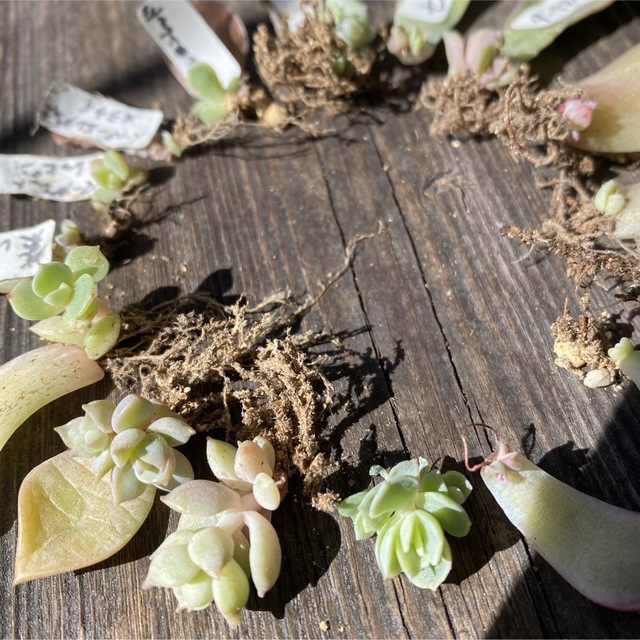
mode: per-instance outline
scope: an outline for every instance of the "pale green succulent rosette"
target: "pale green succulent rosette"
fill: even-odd
[[[97,186],[91,197],[91,203],[96,210],[105,210],[126,192],[145,182],[148,176],[147,171],[141,168],[129,166],[122,155],[117,151],[108,149],[102,159],[94,162],[92,168],[92,176]]]
[[[357,540],[377,535],[375,552],[378,565],[385,578],[394,578],[403,572],[412,583],[421,588],[436,589],[448,575],[452,565],[451,551],[444,533],[460,538],[468,533],[471,523],[462,505],[470,493],[472,487],[462,474],[452,471],[443,474],[437,469],[428,470],[426,460],[420,459],[400,462],[388,471],[377,465],[371,468],[370,475],[380,475],[385,480],[371,489],[360,492],[343,500],[339,508],[341,515],[353,518]]]
[[[56,261],[41,265],[32,279],[19,282],[7,296],[15,313],[24,319],[38,321],[30,330],[47,340],[83,348],[91,359],[98,359],[113,347],[119,335],[121,324],[119,315],[111,313],[108,304],[98,297],[97,285],[108,273],[110,264],[97,246],[77,246],[70,250],[63,263]]]
[[[131,394],[122,399],[117,405],[109,400],[98,400],[82,406],[86,414],[56,429],[67,447],[80,456],[91,459],[91,469],[98,479],[109,473],[114,500],[118,504],[140,497],[149,484],[168,491],[183,483],[193,479],[193,470],[185,456],[173,448],[187,442],[195,432],[182,418],[172,412],[163,404]]]
[[[283,482],[274,480],[275,453],[272,446],[266,439],[258,437],[251,441],[243,441],[236,446],[209,438],[207,444],[207,456],[210,467],[220,481],[194,480],[179,486],[161,499],[172,509],[181,514],[177,531],[170,535],[153,554],[144,586],[172,588],[180,609],[201,610],[214,603],[231,627],[237,627],[241,611],[249,597],[251,581],[255,586],[258,596],[262,597],[275,583],[279,575],[282,555],[278,536],[270,521],[270,513],[279,506],[284,488]]]

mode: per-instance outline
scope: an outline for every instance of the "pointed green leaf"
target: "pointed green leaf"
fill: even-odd
[[[470,531],[471,522],[469,517],[465,510],[457,501],[446,494],[438,492],[428,492],[423,494],[420,494],[416,502],[418,506],[435,516],[442,527],[447,533],[456,537],[463,537]]]
[[[34,292],[30,281],[20,281],[7,296],[12,308],[16,314],[22,318],[29,320],[42,320],[54,316],[64,310],[64,307],[58,307],[48,304]]]

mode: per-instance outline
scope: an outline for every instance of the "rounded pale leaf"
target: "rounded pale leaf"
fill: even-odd
[[[156,405],[148,400],[132,393],[122,399],[117,405],[113,413],[111,421],[113,430],[118,433],[130,428],[142,429],[146,429],[154,415],[156,410]]]
[[[213,515],[230,508],[234,508],[240,506],[240,496],[233,490],[219,483],[205,480],[194,480],[179,486],[161,499],[166,504],[172,509],[181,513],[185,513],[196,516],[206,516]]]
[[[88,356],[92,359],[97,360],[110,350],[116,343],[120,332],[121,324],[121,320],[119,314],[113,314],[102,318],[90,327],[85,337],[83,345]]]
[[[102,280],[107,274],[109,270],[109,262],[97,246],[79,246],[72,249],[67,256],[64,263],[72,270],[76,279],[81,275],[85,274],[89,274],[96,283]]]
[[[179,603],[179,609],[185,609],[189,611],[194,611],[203,609],[209,606],[213,601],[212,578],[201,570],[195,577],[188,582],[178,587],[174,587],[174,593]]]
[[[195,434],[195,430],[189,426],[187,422],[178,417],[170,416],[166,416],[158,419],[152,422],[146,431],[155,433],[163,437],[170,446],[174,447],[186,443],[191,436]]]
[[[280,493],[277,485],[271,476],[266,473],[260,473],[255,478],[253,486],[253,495],[260,506],[264,509],[271,511],[276,510],[280,503]]]
[[[222,482],[233,489],[244,492],[251,491],[252,487],[252,483],[239,479],[234,470],[234,463],[237,451],[237,447],[223,441],[208,437],[207,440],[206,449],[207,461],[214,475]]]
[[[110,484],[107,478],[97,481],[88,467],[68,450],[48,460],[32,470],[24,479],[18,495],[18,537],[16,553],[14,583],[18,583],[85,567],[98,563],[116,553],[133,537],[145,520],[153,503],[155,489],[149,486],[138,499],[114,507]]]
[[[256,436],[253,440],[264,452],[268,463],[271,469],[275,469],[276,456],[275,455],[275,450],[273,446],[270,441],[265,438],[261,436]]]
[[[60,313],[65,307],[57,307],[47,303],[32,290],[31,281],[20,281],[7,296],[13,310],[19,317],[29,320],[43,320]]]
[[[253,483],[257,475],[262,472],[272,475],[273,470],[269,464],[265,452],[259,445],[252,441],[239,442],[234,464],[234,471],[239,478],[248,482]]]
[[[191,539],[188,546],[189,556],[194,563],[209,575],[213,577],[218,577],[226,564],[232,559],[234,552],[234,541],[231,535],[226,531],[217,527],[209,527],[196,532]]]
[[[190,559],[186,544],[170,544],[158,549],[151,560],[147,576],[144,582],[144,587],[154,586],[171,588],[183,585],[196,577],[200,570]]]
[[[119,467],[123,467],[130,459],[135,449],[145,438],[145,432],[139,429],[129,429],[117,434],[113,439],[110,446],[110,452],[114,462]]]
[[[254,511],[248,511],[243,514],[245,523],[249,531],[249,539],[250,543],[249,558],[252,579],[259,597],[263,597],[266,593],[275,583],[280,573],[281,561],[281,549],[278,535],[269,521],[260,514]]]
[[[104,167],[112,172],[124,183],[129,177],[129,168],[125,160],[121,154],[114,150],[107,150],[104,156],[103,161]]]
[[[73,275],[71,269],[65,264],[58,262],[52,262],[50,263],[41,265],[32,280],[32,287],[34,292],[40,297],[44,297],[56,290],[65,284],[68,288],[73,282]]]
[[[236,627],[239,622],[241,610],[247,602],[249,595],[249,584],[248,579],[242,568],[235,560],[231,560],[224,568],[219,578],[212,580],[214,602],[230,626]]]
[[[190,87],[195,93],[204,99],[209,102],[219,102],[224,98],[225,91],[215,71],[210,65],[201,62],[193,65],[188,69],[187,80]]]

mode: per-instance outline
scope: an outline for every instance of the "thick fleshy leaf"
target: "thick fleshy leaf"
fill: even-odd
[[[276,510],[280,503],[280,493],[277,485],[271,476],[266,473],[261,473],[254,479],[253,494],[256,500],[261,507],[270,511]]]
[[[90,319],[95,309],[95,302],[97,295],[97,288],[95,283],[89,274],[83,274],[78,278],[74,284],[73,293],[72,297],[66,307],[66,313],[71,320],[81,320]]]
[[[83,274],[89,274],[96,283],[102,280],[107,274],[109,270],[109,262],[97,246],[79,246],[72,249],[67,256],[64,263],[72,270],[76,279]]]
[[[114,150],[107,150],[103,158],[104,167],[116,175],[118,179],[124,182],[128,180],[129,176],[129,168],[123,156],[118,152]]]
[[[119,467],[123,467],[129,461],[135,449],[145,438],[145,432],[139,429],[128,429],[120,433],[116,434],[111,443],[110,448],[110,452],[115,464]]]
[[[209,65],[205,63],[196,63],[190,67],[187,73],[187,80],[190,87],[202,98],[210,102],[220,102],[223,98],[225,94],[225,90],[220,81],[214,69]]]
[[[251,491],[252,487],[252,483],[239,479],[234,470],[234,462],[237,451],[237,447],[223,441],[211,438],[207,438],[206,449],[206,453],[208,464],[216,478],[233,489],[244,492]]]
[[[268,463],[271,469],[275,469],[276,458],[275,454],[275,450],[273,446],[270,441],[265,438],[261,436],[256,436],[253,440],[264,452]]]
[[[197,575],[188,582],[178,587],[174,587],[174,592],[179,604],[179,609],[185,609],[189,611],[195,611],[203,609],[209,606],[213,601],[212,578],[203,571],[200,571]]]
[[[58,262],[53,262],[41,265],[32,280],[32,290],[40,297],[44,297],[57,290],[64,284],[68,290],[73,281],[73,275],[71,270],[66,264]]]
[[[225,618],[229,625],[235,628],[238,624],[240,619],[240,613],[247,601],[249,596],[249,582],[247,577],[243,570],[235,560],[231,560],[224,568],[220,576],[212,581],[214,603]]]
[[[234,552],[234,542],[232,536],[226,531],[217,527],[209,527],[196,532],[189,542],[188,547],[189,556],[193,562],[209,575],[217,578],[226,564],[232,559]]]
[[[452,559],[450,547],[445,538],[441,556],[439,562],[434,565],[429,565],[425,567],[416,575],[410,578],[410,581],[419,588],[425,588],[433,590],[437,589],[446,578],[451,570],[452,564]]]
[[[103,379],[104,371],[79,348],[72,346],[52,344],[28,352],[11,360],[0,367],[0,450],[14,432],[30,415],[50,402],[66,394]]]
[[[256,443],[252,441],[244,441],[239,444],[234,463],[234,471],[239,478],[248,482],[253,483],[257,475],[262,472],[272,475],[273,470],[270,466],[265,451]]]
[[[97,360],[107,353],[116,344],[121,328],[121,317],[117,314],[111,314],[99,320],[89,328],[84,338],[83,346],[88,356],[92,359]]]
[[[191,436],[195,434],[195,430],[189,426],[187,422],[180,418],[176,417],[162,417],[152,422],[146,431],[154,433],[162,436],[170,446],[174,447],[186,443]]]
[[[42,320],[53,316],[61,312],[65,308],[48,304],[34,292],[31,285],[31,281],[20,281],[7,296],[12,308],[17,315],[22,318],[35,321]]]
[[[397,542],[396,538],[400,524],[396,519],[388,522],[379,532],[376,539],[375,550],[376,559],[379,567],[384,578],[395,578],[403,571],[398,561],[396,550],[396,546]]]
[[[175,468],[176,459],[174,451],[161,436],[156,436],[152,434],[147,434],[142,442],[137,447],[135,459],[132,463],[135,472],[139,480],[148,484],[157,484],[163,486],[167,486],[170,481]]]
[[[194,472],[190,462],[182,453],[176,450],[173,450],[175,465],[172,475],[166,486],[160,486],[156,483],[154,483],[157,488],[161,488],[166,491],[171,491],[180,485],[193,480],[194,478]]]
[[[436,517],[443,529],[448,533],[456,537],[463,537],[469,532],[471,524],[470,518],[463,507],[451,497],[443,493],[437,492],[428,492],[420,495],[416,504]]]
[[[472,491],[472,486],[468,479],[461,473],[454,471],[447,471],[442,475],[442,479],[446,486],[447,494],[460,505],[465,501]]]
[[[340,515],[353,518],[358,515],[360,505],[367,494],[369,490],[364,490],[347,497],[341,501],[338,508]]]
[[[138,499],[114,506],[110,484],[107,477],[97,482],[86,461],[74,457],[72,451],[66,451],[46,461],[31,471],[25,478],[20,488],[18,499],[18,537],[16,553],[14,583],[18,583],[89,566],[108,558],[118,551],[133,537],[145,520],[153,503],[155,488],[149,486]]]
[[[85,340],[84,329],[87,323],[80,323],[74,322],[64,315],[57,315],[38,322],[30,327],[31,331],[45,340],[58,343],[84,348]]]
[[[274,585],[280,573],[281,561],[281,549],[278,536],[272,525],[265,517],[254,511],[248,511],[243,514],[245,523],[249,531],[250,548],[249,553],[249,560],[252,580],[256,588],[259,597],[263,597],[268,590]]]
[[[377,492],[371,503],[368,514],[372,518],[376,518],[388,512],[395,511],[402,508],[414,499],[418,486],[418,481],[416,477],[407,475],[398,477],[396,479],[385,481]]]
[[[111,421],[111,417],[115,408],[115,404],[113,401],[106,399],[89,402],[81,406],[87,417],[91,419],[95,426],[106,433],[112,433]]]
[[[220,483],[204,480],[194,480],[179,486],[168,494],[161,497],[162,501],[172,509],[179,512],[197,516],[210,516],[230,508],[234,508],[240,506],[240,497],[236,492]]]
[[[137,498],[144,494],[149,485],[139,480],[130,464],[123,467],[115,466],[110,475],[113,498],[117,505]]]
[[[117,405],[113,413],[111,422],[113,430],[117,433],[131,428],[142,429],[146,429],[155,414],[157,409],[153,402],[134,394],[129,394],[122,399]]]
[[[146,578],[143,586],[147,588],[153,586],[171,588],[181,586],[193,579],[200,571],[199,567],[190,559],[187,543],[174,538],[172,544],[163,544],[154,554],[151,560]]]

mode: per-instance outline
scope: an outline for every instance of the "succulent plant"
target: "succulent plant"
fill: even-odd
[[[445,532],[456,537],[462,537],[468,533],[471,522],[462,504],[471,491],[471,486],[462,474],[452,471],[442,474],[438,469],[428,469],[426,460],[420,459],[400,462],[388,471],[377,465],[371,468],[370,475],[381,475],[384,480],[372,488],[355,494],[342,501],[339,508],[341,515],[353,518],[356,539],[363,539],[377,534],[375,552],[378,565],[385,578],[393,578],[404,572],[412,583],[421,588],[436,589],[447,576],[452,566],[451,550],[445,536]]]
[[[97,189],[92,193],[91,202],[94,208],[98,210],[106,209],[125,192],[146,181],[148,174],[146,170],[136,167],[129,166],[122,155],[114,150],[108,150],[102,159],[95,162],[92,167],[92,176],[97,184]]]
[[[84,348],[88,356],[93,359],[99,358],[115,344],[120,330],[120,317],[116,314],[111,314],[108,304],[97,296],[97,285],[109,272],[109,263],[98,247],[78,246],[70,250],[63,262],[55,261],[41,265],[32,279],[19,282],[7,296],[15,313],[24,319],[40,321],[30,329],[47,340]]]
[[[221,482],[194,480],[179,486],[160,500],[181,514],[177,530],[168,537],[153,554],[144,586],[172,588],[181,609],[200,610],[214,603],[230,625],[234,627],[238,624],[241,611],[249,598],[250,578],[261,598],[274,585],[280,572],[281,548],[277,534],[270,522],[270,512],[276,509],[286,488],[284,482],[274,479],[275,454],[272,446],[266,439],[260,437],[239,443],[238,447],[210,438],[207,443],[207,456],[210,467]]]
[[[109,472],[113,496],[117,504],[136,498],[142,494],[148,485],[167,490],[193,479],[193,470],[187,458],[173,448],[187,442],[195,432],[184,420],[161,403],[131,394],[124,397],[117,405],[109,400],[97,400],[82,406],[85,414],[55,429],[68,447],[80,456],[92,459],[91,469],[99,479]]]

